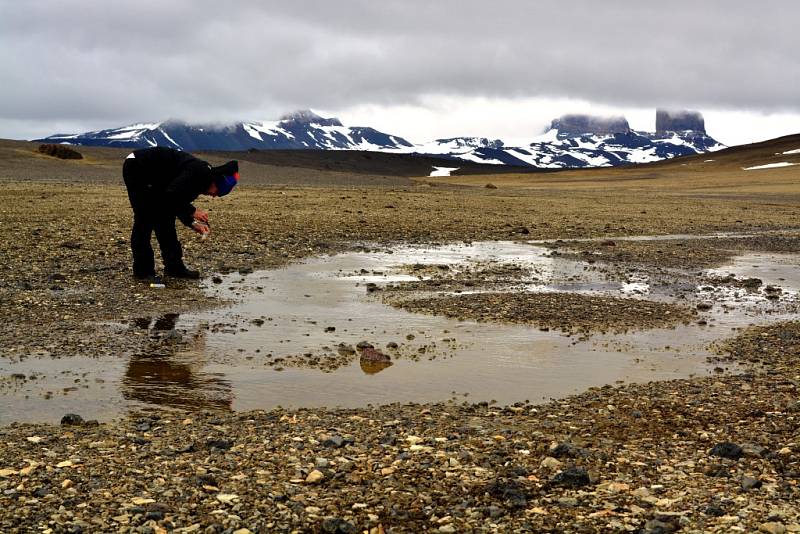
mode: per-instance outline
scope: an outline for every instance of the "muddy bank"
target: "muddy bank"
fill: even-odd
[[[610,331],[620,333],[633,329],[664,328],[696,320],[697,312],[689,308],[663,303],[642,300],[592,296],[563,293],[505,293],[483,293],[413,299],[388,299],[392,304],[408,311],[444,315],[452,318],[534,325],[544,329],[557,329],[567,333],[578,332]]]
[[[522,403],[506,407],[483,404],[390,405],[375,409],[270,411],[242,413],[137,414],[113,424],[67,426],[13,424],[0,430],[2,464],[0,468],[0,528],[8,533],[38,527],[60,532],[116,531],[153,532],[176,529],[201,532],[305,530],[315,532],[482,532],[501,531],[626,532],[797,532],[800,471],[798,363],[800,359],[800,323],[791,322],[745,332],[725,347],[727,358],[758,362],[763,366],[741,375],[598,388],[538,407]]]

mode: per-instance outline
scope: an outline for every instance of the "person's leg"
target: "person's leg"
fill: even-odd
[[[174,272],[179,272],[186,269],[182,260],[182,248],[177,236],[176,225],[176,216],[171,215],[160,215],[156,218],[155,225],[155,231],[165,268],[165,273]]]
[[[133,272],[135,277],[140,278],[148,278],[155,275],[154,254],[151,243],[151,239],[153,228],[153,224],[152,217],[147,213],[134,211],[134,221],[131,236],[131,247],[133,255]]]
[[[154,256],[151,244],[151,237],[154,225],[152,213],[152,203],[147,190],[140,187],[137,178],[137,172],[132,160],[126,160],[123,169],[123,176],[134,217],[130,243],[133,257],[133,274],[138,278],[147,278],[155,275]]]

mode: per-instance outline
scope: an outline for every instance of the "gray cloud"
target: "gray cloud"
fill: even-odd
[[[0,0],[0,125],[29,124],[31,130],[61,123],[112,127],[126,122],[174,117],[196,120],[268,119],[298,107],[341,109],[360,104],[412,105],[425,95],[477,96],[519,98],[538,96],[579,98],[606,105],[649,107],[661,106],[706,109],[746,109],[765,112],[800,112],[800,61],[796,23],[800,18],[800,3],[772,0],[760,1],[654,2],[574,0],[570,2],[509,0],[490,3],[470,0],[332,1],[261,2],[87,0],[22,2]]]

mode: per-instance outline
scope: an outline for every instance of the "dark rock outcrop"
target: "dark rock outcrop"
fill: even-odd
[[[625,117],[620,116],[614,117],[603,117],[579,114],[568,114],[552,121],[550,128],[555,129],[561,134],[573,135],[592,134],[605,134],[626,133],[630,131],[630,127]]]
[[[692,131],[705,134],[704,118],[700,112],[687,110],[673,111],[658,109],[656,112],[656,134],[662,134],[668,132]]]
[[[40,153],[55,157],[61,159],[83,159],[82,154],[76,150],[60,144],[42,144],[37,148]]]

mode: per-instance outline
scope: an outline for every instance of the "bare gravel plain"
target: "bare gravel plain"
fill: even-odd
[[[541,405],[441,404],[404,404],[349,410],[325,409],[239,413],[152,411],[98,424],[68,417],[61,426],[15,423],[0,429],[0,531],[7,532],[500,532],[800,532],[800,323],[796,321],[747,330],[720,348],[720,372],[730,360],[747,365],[744,374],[601,388]],[[800,188],[729,190],[683,194],[669,183],[669,166],[657,167],[665,186],[626,190],[623,185],[571,188],[568,183],[516,188],[506,178],[498,189],[403,181],[375,186],[359,184],[319,187],[320,170],[298,171],[295,185],[283,187],[260,182],[255,164],[252,180],[225,200],[199,203],[210,209],[215,236],[203,243],[183,233],[187,263],[208,273],[276,267],[310,256],[363,246],[503,239],[567,239],[631,235],[785,231],[779,244],[772,238],[697,243],[686,241],[613,246],[614,263],[672,264],[688,267],[716,265],[743,249],[796,251]],[[25,144],[11,144],[0,177],[0,314],[0,358],[18,358],[41,352],[64,359],[74,355],[125,354],[146,349],[147,340],[100,327],[98,323],[218,305],[189,283],[171,283],[165,291],[151,291],[130,279],[128,242],[130,215],[119,174],[122,151],[90,151],[85,163],[54,162],[26,154]]]

